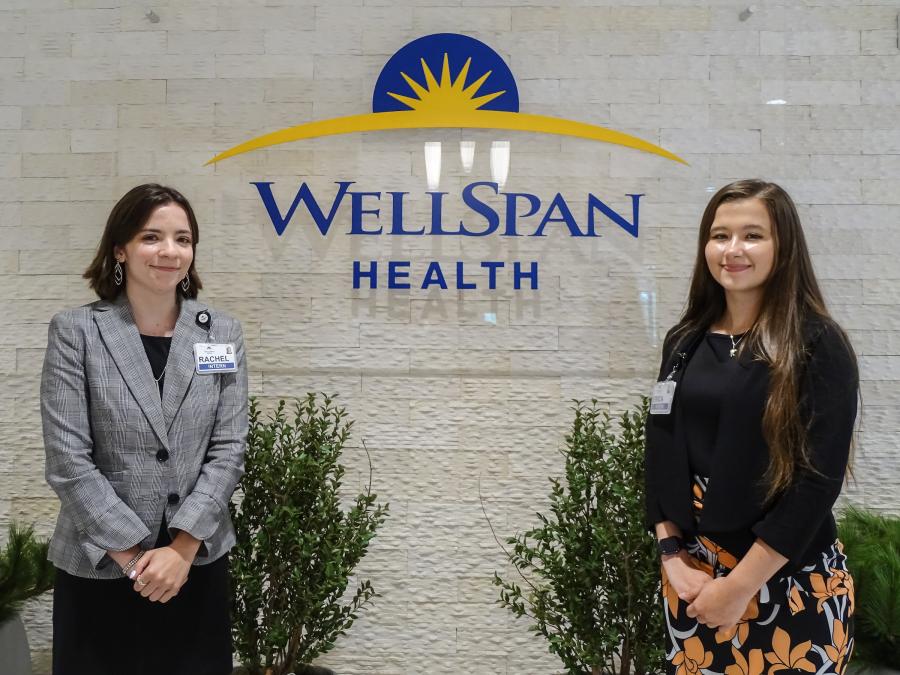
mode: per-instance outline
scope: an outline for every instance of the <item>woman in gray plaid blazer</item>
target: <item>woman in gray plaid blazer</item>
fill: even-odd
[[[199,231],[190,203],[176,190],[153,184],[134,187],[112,209],[95,258],[85,275],[101,300],[56,314],[51,322],[40,390],[48,482],[62,502],[48,557],[59,570],[54,596],[54,675],[156,674],[224,675],[232,671],[227,554],[235,539],[227,505],[242,474],[248,424],[246,367],[241,327],[238,321],[195,300],[201,284],[193,263]],[[195,344],[216,351],[237,368],[203,375],[195,365]]]

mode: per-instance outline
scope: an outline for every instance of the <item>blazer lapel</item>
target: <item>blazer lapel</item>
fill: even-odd
[[[93,316],[108,350],[122,377],[147,419],[162,444],[168,449],[168,440],[158,388],[127,300],[123,294],[115,303],[102,303]]]
[[[169,430],[188,390],[195,373],[195,368],[193,347],[195,343],[208,341],[208,332],[197,325],[195,320],[197,303],[184,298],[181,305],[179,317],[176,323],[169,354],[163,391],[162,409],[166,430]]]

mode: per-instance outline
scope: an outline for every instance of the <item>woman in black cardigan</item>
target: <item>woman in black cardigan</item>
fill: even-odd
[[[710,201],[701,220],[697,256],[686,310],[680,322],[667,334],[646,432],[647,520],[659,539],[662,568],[668,673],[692,675],[702,669],[729,675],[773,675],[779,671],[842,675],[853,647],[853,589],[831,511],[845,478],[857,408],[858,373],[855,357],[846,335],[828,314],[812,268],[796,208],[788,195],[776,184],[746,179],[723,187]]]

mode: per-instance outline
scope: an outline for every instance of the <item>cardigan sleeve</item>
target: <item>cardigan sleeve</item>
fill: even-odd
[[[806,370],[801,379],[801,409],[806,412],[808,423],[807,438],[810,462],[816,471],[802,470],[791,486],[777,498],[764,517],[752,527],[753,533],[796,566],[802,563],[801,558],[827,516],[839,494],[845,477],[857,407],[859,377],[855,357],[835,325],[826,325],[812,349]]]
[[[653,462],[654,426],[660,422],[648,413],[645,429],[645,450],[644,477],[645,499],[645,528],[654,533],[656,524],[666,519],[659,505],[658,494],[653,477]],[[665,370],[671,354],[672,348],[671,339],[675,328],[671,328],[667,333],[663,342],[662,357],[657,382],[666,376]]]

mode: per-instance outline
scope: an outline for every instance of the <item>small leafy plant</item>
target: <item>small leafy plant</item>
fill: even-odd
[[[346,469],[338,462],[352,426],[344,408],[336,406],[332,397],[308,394],[304,400],[295,402],[293,420],[289,420],[282,400],[272,416],[262,420],[257,400],[251,399],[248,443],[240,504],[231,505],[238,543],[231,552],[231,569],[234,588],[233,612],[233,635],[236,649],[247,671],[255,675],[280,675],[300,671],[315,658],[331,649],[358,617],[362,608],[377,595],[369,581],[359,581],[354,591],[347,593],[350,578],[387,514],[388,506],[375,503],[377,496],[371,492],[371,461],[368,489],[343,505],[342,484]]]
[[[53,587],[55,574],[54,566],[47,559],[49,542],[38,540],[35,536],[32,528],[11,524],[9,530],[9,536],[5,549],[0,555],[0,626],[20,610],[27,600],[42,594]]]
[[[854,580],[855,598],[855,633],[854,664],[861,663],[866,666],[879,666],[900,669],[900,518],[849,507],[843,513],[838,523],[839,538],[843,545],[848,567]]]
[[[573,428],[566,438],[564,479],[551,478],[549,514],[537,513],[541,525],[506,540],[504,551],[522,580],[507,580],[494,573],[493,584],[501,589],[498,603],[516,616],[531,619],[530,631],[547,639],[549,651],[559,657],[570,674],[613,675],[656,673],[663,671],[663,620],[659,598],[659,564],[655,541],[644,527],[644,428],[649,403],[646,398],[638,409],[622,414],[615,433],[609,413],[600,410],[595,399],[589,404],[575,401]]]

